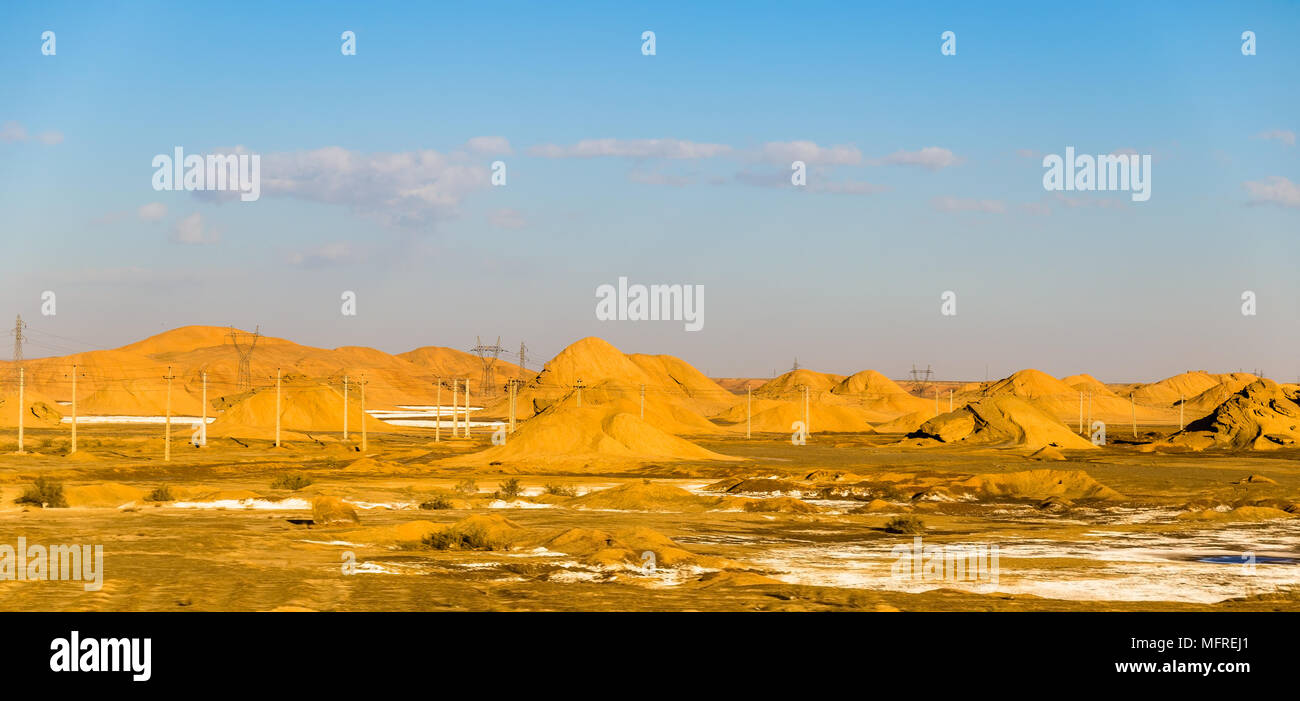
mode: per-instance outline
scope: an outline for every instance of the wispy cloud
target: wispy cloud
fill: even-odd
[[[932,199],[932,205],[937,211],[948,212],[973,212],[999,214],[1005,213],[1006,207],[1004,203],[997,200],[965,199],[946,196],[942,196]]]
[[[606,138],[583,140],[571,145],[543,144],[529,147],[528,154],[545,158],[584,158],[613,157],[643,159],[655,158],[672,159],[698,159],[711,158],[731,153],[731,147],[723,144],[703,143],[674,139],[623,139]]]
[[[862,156],[859,150],[851,145],[835,145],[827,147],[820,146],[813,141],[792,141],[788,142],[767,142],[760,148],[759,157],[766,162],[789,164],[796,160],[811,165],[859,165],[862,161]]]
[[[153,222],[161,220],[167,215],[167,209],[166,205],[160,202],[153,202],[141,206],[137,210],[137,215],[140,220]]]
[[[200,213],[196,212],[177,221],[173,226],[171,240],[177,243],[193,245],[214,243],[220,240],[219,234],[205,224]]]
[[[490,171],[480,155],[483,149],[508,148],[508,142],[493,138],[448,153],[426,150],[391,153],[362,153],[335,146],[307,151],[265,154],[262,159],[262,196],[293,197],[322,203],[342,205],[393,226],[423,226],[458,215],[461,203],[470,194],[490,186]]]
[[[900,150],[883,158],[878,162],[888,165],[913,166],[935,171],[958,164],[960,160],[953,152],[945,148],[931,146],[915,151]]]
[[[1266,140],[1276,140],[1288,146],[1295,146],[1296,142],[1296,135],[1293,131],[1277,129],[1257,133],[1251,138]]]
[[[0,142],[12,143],[29,141],[33,138],[40,143],[47,145],[56,145],[62,142],[64,138],[63,133],[53,130],[41,132],[33,137],[21,123],[11,120],[0,125]]]
[[[344,263],[356,255],[351,244],[347,242],[332,242],[314,248],[289,253],[286,258],[290,264],[304,268],[315,269],[334,266]]]
[[[493,211],[488,214],[488,220],[491,225],[497,228],[506,229],[522,229],[527,223],[523,214],[516,209],[508,208],[504,208]]]
[[[1256,205],[1268,204],[1291,208],[1300,208],[1300,186],[1286,178],[1281,176],[1271,176],[1261,181],[1248,181],[1242,184],[1250,198],[1249,204]]]

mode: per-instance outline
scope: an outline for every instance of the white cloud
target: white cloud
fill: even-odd
[[[153,202],[143,205],[137,209],[137,215],[141,220],[148,221],[158,221],[166,217],[167,209],[166,205],[160,202]]]
[[[18,122],[10,120],[0,125],[0,142],[25,142],[33,138],[24,126]],[[56,145],[62,142],[64,138],[61,132],[50,130],[38,134],[34,138],[41,143],[47,145]]]
[[[476,157],[463,150],[445,154],[431,150],[390,153],[361,153],[334,146],[309,151],[267,154],[262,159],[262,196],[289,196],[323,203],[343,205],[392,225],[409,226],[428,224],[440,219],[456,216],[461,203],[470,193],[490,187],[490,171]]]
[[[171,239],[174,242],[193,245],[198,244],[216,243],[219,239],[217,232],[205,227],[200,213],[196,212],[177,221],[173,227]]]
[[[1300,186],[1281,176],[1271,176],[1262,181],[1248,181],[1242,184],[1250,196],[1250,204],[1271,204],[1291,208],[1300,208]]]
[[[513,150],[508,140],[504,137],[486,136],[470,138],[466,144],[466,149],[471,152],[487,155],[505,155],[512,154]]]
[[[946,212],[975,212],[1000,214],[1005,212],[1006,208],[1003,202],[996,200],[964,199],[944,196],[934,198],[931,203],[936,210]]]
[[[944,148],[931,146],[922,148],[918,151],[898,151],[885,157],[881,162],[887,165],[917,166],[934,171],[955,165],[960,161],[950,150]]]
[[[498,228],[509,229],[518,229],[522,228],[526,225],[526,221],[522,213],[517,210],[509,208],[503,208],[489,213],[488,220],[491,225]]]
[[[1276,140],[1288,146],[1295,146],[1296,142],[1296,134],[1288,130],[1275,129],[1258,133],[1252,138],[1267,140]]]
[[[700,143],[675,139],[637,139],[627,140],[608,138],[583,140],[571,145],[541,144],[529,148],[529,155],[547,158],[583,158],[606,157],[683,159],[697,159],[717,157],[731,152],[731,147],[723,144]]]
[[[28,134],[25,128],[19,123],[15,121],[8,121],[0,126],[0,141],[9,142],[21,142],[28,140]]]
[[[687,175],[675,175],[658,172],[654,172],[639,170],[632,170],[627,175],[628,180],[632,182],[644,184],[680,187],[688,185],[694,182],[694,178]]]
[[[355,255],[352,246],[347,242],[332,242],[309,250],[293,252],[288,255],[287,259],[290,264],[307,268],[319,268],[340,264]]]
[[[810,183],[806,186],[811,192],[834,194],[869,195],[889,190],[888,186],[880,185],[862,181],[824,181],[818,180]]]
[[[811,165],[856,165],[862,162],[861,152],[853,145],[838,145],[823,147],[811,141],[793,141],[789,142],[766,142],[760,150],[760,158],[768,162],[789,164],[796,160]]]

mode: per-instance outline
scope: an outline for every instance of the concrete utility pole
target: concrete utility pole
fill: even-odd
[[[752,387],[747,387],[746,423],[746,438],[748,439],[752,437]]]
[[[169,463],[170,459],[171,411],[171,389],[174,376],[169,365],[165,379],[167,380],[167,390],[165,408],[166,417],[165,420],[165,440],[164,461]]]
[[[201,420],[200,443],[200,447],[206,447],[207,441],[207,412],[208,408],[207,391],[207,374],[204,370],[202,373],[202,413]]]
[[[811,434],[810,426],[809,387],[803,384],[802,389],[804,399],[803,404],[804,430],[806,436]]]
[[[509,433],[514,434],[516,427],[516,400],[517,396],[518,380],[512,379],[508,383],[509,389]]]
[[[1136,425],[1135,404],[1134,396],[1132,392],[1130,392],[1131,415],[1133,438],[1136,439],[1137,437]]]
[[[471,433],[470,418],[470,382],[468,378],[465,379],[464,403],[465,414],[464,427],[464,437],[469,438]]]
[[[348,376],[345,375],[343,383],[343,439],[345,442],[349,439],[348,422],[348,393],[349,383]]]
[[[360,418],[361,422],[361,450],[364,455],[367,451],[367,424],[366,420],[367,416],[365,406],[365,389],[368,382],[363,376],[361,383],[361,414]]]
[[[1093,422],[1093,395],[1090,389],[1088,392],[1088,426],[1091,427]]]
[[[24,422],[25,408],[24,389],[25,385],[24,368],[19,367],[19,389],[18,412],[18,441],[17,454],[25,454],[24,445]]]
[[[76,453],[77,449],[77,387],[77,365],[73,363],[72,370],[72,413],[71,436],[71,443],[70,454]]]
[[[1083,435],[1083,393],[1081,390],[1079,393],[1079,413],[1078,432]]]
[[[435,442],[440,442],[441,416],[442,418],[441,403],[441,378],[440,375],[437,379],[436,399]]]
[[[644,419],[645,393],[645,385],[644,383],[640,385],[640,417],[643,421]]]
[[[583,382],[581,379],[577,379],[575,384],[576,390],[576,399],[577,407],[581,409],[582,401],[582,394]]]
[[[280,368],[277,368],[276,385],[276,405],[275,412],[276,416],[275,433],[275,447],[280,449],[281,445],[281,388],[282,372]]]
[[[954,410],[953,401],[953,391],[950,387],[949,394],[949,411],[950,413]]]
[[[453,378],[452,414],[452,438],[458,437],[459,419],[457,411],[458,407],[458,401],[459,379]]]

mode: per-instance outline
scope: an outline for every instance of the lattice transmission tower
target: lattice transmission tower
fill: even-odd
[[[500,336],[494,345],[485,346],[482,342],[480,337],[476,337],[477,345],[470,350],[478,355],[482,363],[482,372],[480,384],[480,393],[485,397],[494,396],[495,392],[494,367],[501,353],[506,351],[500,344]]]
[[[240,392],[247,392],[252,390],[251,356],[260,337],[260,324],[253,334],[237,331],[234,327],[230,327],[230,337],[233,345],[239,356],[239,360],[236,384]],[[239,338],[241,334],[246,338],[251,337],[251,342],[241,346]]]

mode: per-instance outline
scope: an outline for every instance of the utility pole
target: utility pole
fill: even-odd
[[[526,354],[526,347],[523,341],[521,341],[519,353],[519,360],[520,378],[523,379],[526,377],[526,368],[525,364]]]
[[[275,448],[281,448],[281,396],[282,370],[277,367],[276,386],[276,407],[275,412],[276,416],[275,435]]]
[[[464,437],[469,438],[471,433],[470,418],[470,382],[468,378],[465,379],[464,403],[465,412],[464,429]]]
[[[1090,431],[1092,430],[1093,418],[1093,394],[1090,389],[1088,392],[1088,426]]]
[[[459,379],[453,378],[452,414],[452,438],[458,437],[459,418],[457,412],[458,407],[457,400],[458,402]]]
[[[241,347],[239,343],[239,334],[234,327],[230,327],[230,338],[239,358],[237,380],[237,387],[242,392],[252,391],[251,355],[260,337],[260,324],[251,336],[252,341],[250,345]]]
[[[77,370],[78,366],[73,363],[72,370],[72,413],[71,436],[71,443],[70,454],[76,453],[77,448]]]
[[[1134,440],[1137,438],[1136,423],[1135,406],[1135,402],[1133,392],[1130,392],[1131,416],[1133,436]]]
[[[645,385],[643,382],[640,386],[640,417],[643,421],[644,419],[645,393]]]
[[[205,370],[202,373],[202,408],[200,438],[200,447],[206,447],[207,437],[207,413],[208,409],[207,390],[207,374]]]
[[[1082,436],[1083,432],[1083,393],[1081,390],[1079,393],[1079,412],[1078,431]]]
[[[813,433],[813,423],[809,414],[809,386],[803,384],[803,434],[810,437]]]
[[[949,411],[950,413],[954,410],[953,403],[953,391],[950,387],[949,394]]]
[[[512,379],[508,382],[509,392],[509,433],[514,434],[516,427],[516,403],[518,380]]]
[[[583,382],[581,379],[577,379],[575,384],[576,392],[576,397],[577,407],[581,409],[582,403],[582,394]]]
[[[1184,417],[1185,399],[1184,395],[1180,395],[1179,405],[1180,409],[1180,418],[1179,429],[1181,432],[1184,428]]]
[[[345,442],[349,439],[348,422],[348,391],[349,383],[348,376],[345,375],[343,383],[343,439]]]
[[[25,385],[24,372],[24,368],[19,367],[19,390],[18,413],[18,454],[25,454],[24,445],[24,422],[25,408],[24,389]]]
[[[367,424],[366,420],[367,416],[365,408],[365,388],[368,383],[364,376],[361,382],[361,413],[360,417],[361,423],[361,450],[364,455],[367,451]]]
[[[747,387],[746,423],[746,438],[750,439],[752,435],[752,387]]]
[[[441,383],[441,378],[440,375],[437,379],[436,397],[435,404],[436,408],[435,431],[435,442],[440,442],[441,416],[442,418],[441,403],[441,392],[442,388]]]
[[[170,462],[171,411],[171,393],[172,381],[175,377],[172,373],[171,366],[168,366],[167,374],[165,378],[167,382],[165,432],[165,439],[164,462]]]

